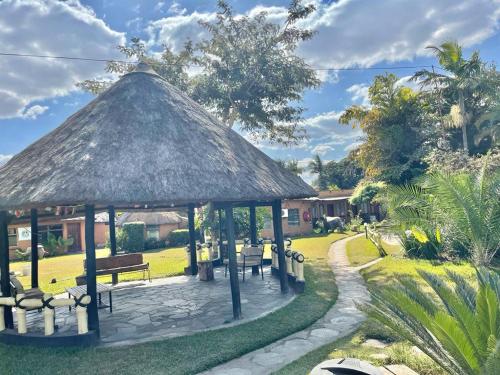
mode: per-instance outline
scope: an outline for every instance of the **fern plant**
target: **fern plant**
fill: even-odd
[[[447,285],[439,276],[419,270],[420,275],[436,294],[438,298],[434,298],[411,278],[399,278],[397,285],[386,288],[375,288],[371,291],[372,301],[360,307],[369,315],[389,327],[422,350],[446,371],[453,375],[497,375],[500,368],[500,278],[498,274],[483,268],[476,271],[477,279],[477,287],[473,286],[458,274],[447,271],[452,286]]]
[[[500,171],[488,173],[486,162],[480,171],[458,174],[434,173],[424,176],[413,185],[399,186],[392,186],[387,188],[386,200],[391,221],[400,231],[409,230],[422,246],[428,246],[438,253],[442,246],[468,253],[476,265],[488,265],[500,247]]]

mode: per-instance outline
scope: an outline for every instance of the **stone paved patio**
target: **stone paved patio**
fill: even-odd
[[[109,313],[109,309],[99,309],[101,340],[104,345],[123,345],[190,334],[199,331],[240,323],[257,318],[285,305],[294,298],[293,292],[285,296],[280,293],[279,280],[270,276],[270,267],[264,267],[264,282],[260,276],[254,276],[247,270],[246,280],[243,284],[240,274],[240,287],[243,319],[237,322],[232,322],[232,307],[229,277],[225,278],[222,267],[215,270],[215,282],[200,282],[197,277],[181,276],[155,280],[151,282],[129,282],[117,284],[113,292],[113,313]],[[75,311],[70,312],[65,308],[58,308],[56,312],[56,321],[60,332],[77,331]],[[28,313],[28,331],[42,330],[43,315],[34,311]],[[107,305],[107,294],[103,294],[103,302]]]

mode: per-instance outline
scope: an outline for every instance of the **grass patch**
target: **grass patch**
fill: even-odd
[[[53,257],[49,257],[39,260],[39,283],[40,287],[44,292],[57,294],[62,293],[68,288],[76,285],[75,277],[84,274],[83,263],[85,257],[85,253],[80,253]],[[144,261],[150,265],[151,275],[154,278],[159,278],[183,274],[184,268],[187,264],[186,255],[184,248],[179,247],[160,250],[152,250],[143,252]],[[142,272],[119,274],[119,280],[123,281],[142,280]],[[30,262],[13,262],[11,265],[11,271],[21,271],[24,266],[30,265]],[[30,288],[31,279],[29,275],[27,276],[19,276],[18,278],[25,288]],[[109,249],[100,249],[96,251],[96,258],[106,257],[110,255]],[[111,283],[111,275],[105,276],[98,276],[97,281],[101,283]],[[55,279],[55,283],[50,282]]]
[[[473,279],[474,269],[468,262],[457,263],[432,261],[419,259],[412,259],[389,256],[379,262],[365,269],[361,270],[361,274],[369,284],[386,285],[391,282],[394,282],[397,276],[407,276],[413,278],[419,282],[424,283],[416,270],[422,270],[444,276],[446,275],[445,268],[456,272],[467,278]]]
[[[377,322],[368,320],[353,334],[317,349],[307,354],[278,371],[273,374],[278,375],[302,375],[307,374],[318,364],[328,359],[350,357],[365,360],[377,366],[403,363],[421,375],[445,375],[446,373],[437,366],[430,358],[423,354],[417,354],[410,345],[402,341],[389,330],[382,326]],[[366,339],[376,339],[385,342],[388,346],[384,348],[379,348],[369,347],[361,345]]]
[[[363,265],[376,259],[380,257],[380,253],[376,246],[369,240],[364,237],[358,237],[347,242],[346,247],[346,251],[349,261],[352,266],[358,266]]]
[[[349,261],[352,266],[360,266],[370,262],[380,257],[380,253],[376,246],[372,242],[364,237],[358,237],[347,242],[346,246],[346,250]],[[396,255],[401,253],[401,249],[400,245],[383,242],[382,245],[384,249],[388,255]]]
[[[329,236],[294,239],[293,248],[302,251],[306,257],[305,270],[306,290],[288,305],[260,319],[233,327],[160,341],[119,348],[89,348],[85,349],[67,348],[30,348],[0,345],[0,374],[31,374],[44,375],[67,374],[70,367],[73,375],[93,373],[91,374],[135,374],[139,373],[156,374],[193,374],[213,367],[271,343],[288,335],[305,328],[324,315],[337,299],[337,293],[333,274],[327,263],[329,245],[334,241],[347,236],[351,233],[336,233]]]

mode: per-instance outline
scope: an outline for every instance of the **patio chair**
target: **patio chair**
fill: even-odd
[[[245,271],[247,267],[251,268],[255,266],[260,267],[261,274],[262,280],[264,279],[263,270],[263,255],[264,251],[262,246],[244,246],[241,251],[237,256],[237,267],[242,269],[243,277],[243,281],[245,281]],[[224,259],[225,269],[225,277],[227,277],[228,265],[229,264],[228,259]]]
[[[26,299],[41,299],[44,294],[39,288],[35,288],[25,289],[20,282],[16,277],[16,276],[11,273],[10,277],[11,295],[15,297],[19,294],[24,294]],[[41,313],[41,309],[35,308],[28,308],[27,311],[33,310],[37,310]]]

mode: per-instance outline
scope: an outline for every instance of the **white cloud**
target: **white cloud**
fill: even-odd
[[[182,7],[181,6],[177,1],[174,1],[168,9],[167,12],[169,14],[180,15],[184,15],[186,12],[187,14],[187,9]],[[159,5],[161,3],[160,1]],[[164,2],[163,3],[164,5]]]
[[[303,169],[303,171],[300,175],[303,179],[305,181],[310,184],[311,184],[316,177],[316,175],[310,172],[309,166],[310,162],[314,159],[310,158],[303,158],[305,159],[298,160],[298,167]]]
[[[319,154],[317,155],[323,156],[330,151],[333,151],[334,149],[333,147],[327,144],[319,144],[312,148],[311,152],[314,154]]]
[[[22,112],[21,117],[27,119],[35,119],[40,115],[47,111],[49,107],[47,106],[35,105],[28,108],[24,111]]]
[[[305,122],[307,133],[309,137],[309,144],[321,144],[329,146],[340,145],[358,138],[363,135],[361,129],[352,129],[352,126],[341,125],[338,121],[342,113],[334,111],[322,113],[306,119]],[[315,146],[310,146],[311,149]]]
[[[181,14],[167,17],[151,22],[146,30],[150,36],[149,45],[158,45],[165,44],[175,52],[181,51],[185,43],[190,40],[196,43],[206,37],[207,33],[205,29],[198,23],[201,21],[207,22],[216,20],[216,13],[204,13],[194,12],[188,15]]]
[[[496,0],[463,0],[459,3],[454,0],[422,0],[418,1],[382,0],[373,1],[343,0],[326,4],[318,0],[313,0],[317,8],[315,13],[299,24],[317,32],[313,39],[301,45],[299,52],[313,66],[322,68],[329,67],[370,66],[382,62],[392,62],[410,60],[416,56],[429,55],[430,51],[424,48],[429,45],[436,45],[450,39],[457,41],[465,46],[471,46],[484,40],[497,31],[500,17],[500,2]],[[181,13],[152,22],[148,29],[154,43],[159,44],[163,42],[174,48],[180,48],[188,38],[196,41],[204,36],[204,31],[198,24],[199,19],[206,21],[215,19],[215,13],[192,13],[187,15],[183,8]],[[286,19],[287,11],[286,7],[257,5],[245,13],[252,16],[264,11],[268,13],[269,20],[280,24]],[[325,81],[335,79],[336,75],[320,71],[320,77]]]
[[[52,0],[0,0],[0,45],[3,51],[29,54],[79,56],[98,58],[113,58],[120,57],[115,46],[125,42],[124,34],[111,29],[89,9],[75,0],[65,2]],[[42,113],[43,106],[31,106],[33,102],[64,95],[74,90],[77,82],[103,74],[104,63],[31,58],[0,57],[0,71],[6,74],[0,74],[0,118],[31,117]]]
[[[411,80],[412,76],[411,75],[409,76],[405,76],[400,78],[396,83],[397,86],[403,86],[411,88],[414,91],[420,91],[421,88],[418,82]]]
[[[12,154],[0,154],[0,166],[1,166],[9,161],[13,156]]]
[[[369,85],[367,84],[355,84],[346,89],[346,91],[352,95],[351,100],[356,103],[365,106],[369,106],[370,104],[368,93]]]
[[[370,66],[384,61],[393,62],[413,59],[416,55],[427,55],[431,52],[424,48],[429,45],[437,45],[448,39],[456,40],[465,46],[471,46],[480,42],[492,35],[497,30],[500,16],[500,2],[496,0],[463,0],[459,2],[455,0],[422,0],[416,1],[382,0],[372,1],[350,0],[340,0],[329,5],[318,4],[318,11],[309,19],[302,23],[318,32],[314,38],[301,46],[301,52],[313,66],[322,67]]]

